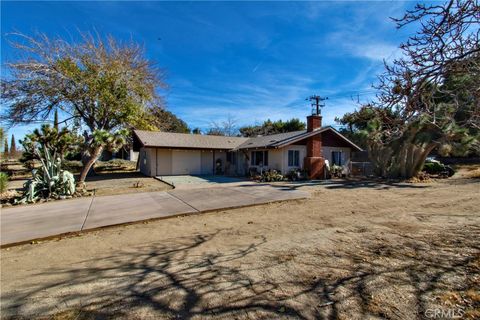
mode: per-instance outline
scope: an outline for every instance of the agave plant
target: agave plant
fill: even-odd
[[[40,199],[57,198],[65,196],[72,196],[75,192],[75,180],[73,174],[68,171],[62,169],[62,159],[56,148],[40,141],[30,140],[26,139],[23,143],[25,148],[31,152],[33,157],[39,161],[41,165],[39,169],[32,169],[32,178],[26,182],[24,186],[25,192],[23,196],[17,203],[33,203]]]

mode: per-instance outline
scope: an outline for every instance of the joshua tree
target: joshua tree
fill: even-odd
[[[399,29],[414,23],[421,22],[421,29],[400,46],[405,56],[390,65],[386,64],[386,72],[379,77],[380,83],[377,87],[379,91],[377,100],[363,107],[354,113],[345,115],[339,122],[353,126],[365,133],[369,155],[377,173],[383,176],[408,178],[417,174],[421,169],[425,159],[434,148],[456,144],[467,146],[478,141],[480,129],[480,7],[475,0],[460,1],[452,0],[444,4],[418,4],[399,19],[395,19]]]

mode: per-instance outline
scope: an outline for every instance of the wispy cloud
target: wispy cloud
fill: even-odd
[[[304,99],[314,92],[314,83],[315,79],[311,77],[299,76],[294,73],[279,73],[274,76],[263,76],[255,82],[234,82],[221,92],[214,92],[216,84],[212,83],[202,88],[194,87],[184,88],[182,96],[172,95],[169,100],[169,104],[174,107],[176,113],[193,127],[199,127],[203,129],[208,129],[213,121],[220,122],[226,119],[229,114],[240,126],[260,123],[267,119],[275,120],[297,118],[304,121],[306,116],[310,111],[310,103]],[[345,94],[338,95],[340,91],[331,91],[333,98],[328,100],[324,112],[324,124],[333,125],[335,117],[340,117],[346,112],[353,110],[357,104],[353,97]]]
[[[239,125],[245,125],[270,119],[275,120],[296,117],[302,119],[311,111],[306,97],[315,94],[330,96],[324,111],[324,123],[332,124],[335,117],[356,108],[355,98],[368,99],[373,95],[370,85],[383,67],[383,59],[390,61],[398,56],[401,32],[397,32],[388,17],[400,15],[407,4],[400,2],[352,2],[346,1],[298,2],[120,2],[100,4],[85,2],[68,5],[58,2],[45,4],[38,2],[20,5],[9,1],[2,12],[2,28],[8,30],[20,24],[22,30],[36,28],[55,33],[64,26],[86,28],[94,27],[102,33],[111,33],[120,39],[132,39],[145,45],[147,57],[168,71],[167,81],[170,86],[166,98],[169,109],[193,127],[208,128],[212,121],[222,122],[228,114],[237,119]],[[2,57],[12,53],[2,49]],[[3,19],[8,10],[10,19]]]

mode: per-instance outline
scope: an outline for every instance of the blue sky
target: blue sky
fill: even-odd
[[[216,2],[115,2],[111,1],[93,2],[1,2],[2,61],[2,74],[5,61],[15,59],[16,53],[5,43],[5,34],[15,30],[31,33],[37,30],[53,36],[57,35],[69,39],[75,38],[77,30],[90,31],[95,29],[101,34],[111,34],[120,39],[133,39],[145,46],[147,57],[166,70],[169,89],[164,93],[168,109],[187,122],[190,127],[208,128],[212,121],[222,122],[229,114],[240,125],[259,123],[269,118],[273,120],[297,117],[303,120],[310,110],[306,97],[315,94],[330,97],[323,111],[324,124],[334,124],[334,118],[354,109],[356,104],[351,97],[359,95],[361,101],[365,101],[375,95],[370,86],[383,67],[383,59],[391,60],[400,54],[397,46],[409,35],[408,30],[397,30],[389,18],[402,16],[406,8],[412,8],[415,2],[352,2]],[[19,138],[36,125],[9,129]]]

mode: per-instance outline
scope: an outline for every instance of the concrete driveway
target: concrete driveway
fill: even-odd
[[[146,220],[238,207],[247,206],[285,200],[308,198],[308,193],[286,187],[256,184],[257,183],[232,183],[221,187],[176,189],[166,192],[151,192],[73,199],[40,204],[3,208],[0,213],[1,231],[0,242],[1,246],[68,233],[109,226]]]
[[[156,178],[162,181],[175,187],[175,189],[190,189],[194,188],[217,187],[222,186],[245,185],[255,185],[256,183],[249,180],[236,177],[231,177],[215,175],[177,175],[175,176],[157,176]]]

